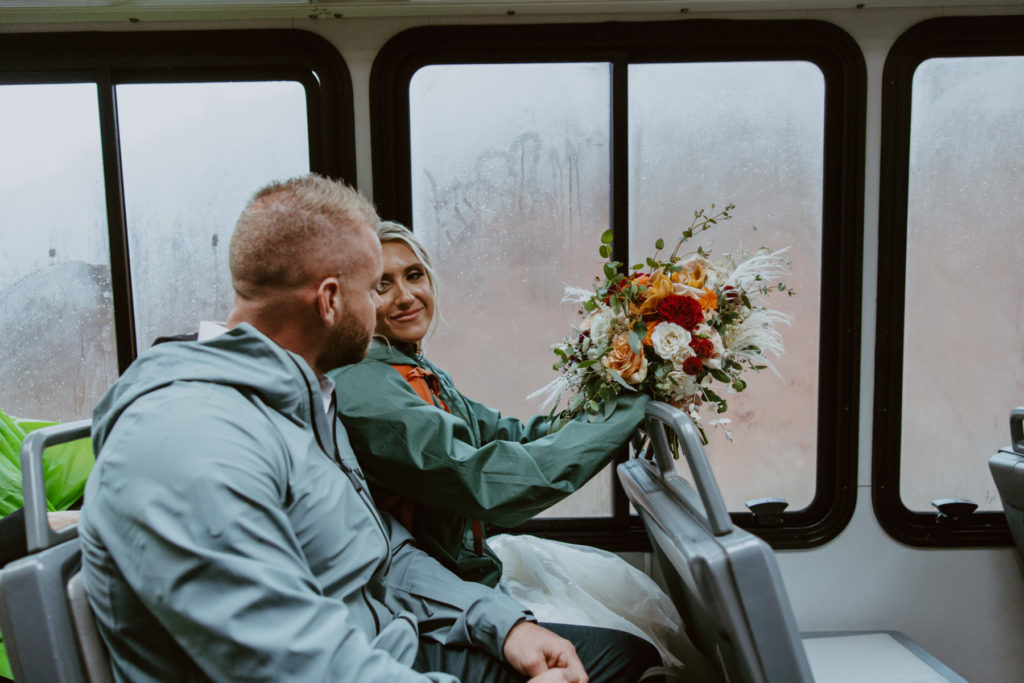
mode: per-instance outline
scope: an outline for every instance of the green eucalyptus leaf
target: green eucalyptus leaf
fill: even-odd
[[[656,250],[660,250],[664,248],[664,241],[662,238],[658,238],[655,243]]]
[[[628,342],[632,351],[636,354],[642,354],[641,340],[635,331],[631,330],[628,334]]]
[[[710,370],[710,374],[717,380],[724,383],[730,383],[731,379],[728,374],[720,369],[715,368]]]
[[[604,399],[603,403],[604,411],[604,417],[606,420],[610,418],[614,412],[617,406],[617,395],[613,394],[609,397]]]
[[[601,243],[607,245],[612,243],[613,239],[613,233],[610,228],[602,233],[601,238]]]
[[[634,392],[638,391],[634,387],[630,385],[623,379],[619,373],[613,370],[609,369],[608,370],[609,375],[619,384],[623,387],[630,391]]]

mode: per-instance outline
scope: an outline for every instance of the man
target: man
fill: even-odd
[[[410,535],[389,516],[377,513],[335,410],[333,388],[324,371],[363,358],[374,326],[382,254],[373,228],[379,220],[371,205],[348,187],[313,175],[267,186],[255,195],[239,219],[230,247],[230,265],[236,297],[227,332],[200,342],[162,344],[139,357],[96,407],[92,432],[98,463],[88,483],[81,525],[84,583],[118,680],[452,681],[512,681],[535,675],[537,681],[587,681],[584,666],[570,641],[534,623],[531,614],[501,592],[461,580],[413,546]],[[631,675],[630,663],[600,661],[634,656],[635,652],[621,649],[586,656],[589,665],[609,670],[609,680]]]

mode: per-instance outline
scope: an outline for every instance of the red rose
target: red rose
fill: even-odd
[[[691,340],[690,347],[699,358],[709,358],[713,356],[715,351],[713,342],[708,338],[694,336]]]
[[[695,357],[690,357],[685,360],[682,365],[682,369],[684,373],[693,376],[699,374],[703,367],[701,359],[694,356]]]
[[[660,318],[665,321],[675,323],[688,330],[695,328],[703,319],[703,313],[700,303],[691,297],[673,294],[662,299],[658,306],[658,313]]]

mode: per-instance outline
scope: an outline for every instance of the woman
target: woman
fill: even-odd
[[[546,416],[536,416],[524,423],[467,398],[458,391],[448,374],[422,356],[422,344],[436,315],[437,283],[427,253],[408,229],[396,223],[383,222],[378,231],[383,250],[384,272],[378,290],[383,304],[377,310],[376,337],[364,362],[329,372],[338,385],[339,410],[353,446],[372,485],[379,506],[393,513],[412,532],[420,547],[464,579],[495,586],[501,577],[501,562],[484,540],[481,521],[508,527],[519,525],[578,489],[605,466],[624,445],[643,417],[647,396],[620,395],[614,414],[602,421],[574,420],[553,432]]]

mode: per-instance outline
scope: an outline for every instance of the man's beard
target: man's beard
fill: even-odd
[[[320,357],[320,367],[326,369],[332,369],[357,363],[364,359],[367,353],[373,329],[361,326],[349,317],[348,323],[334,328]]]

